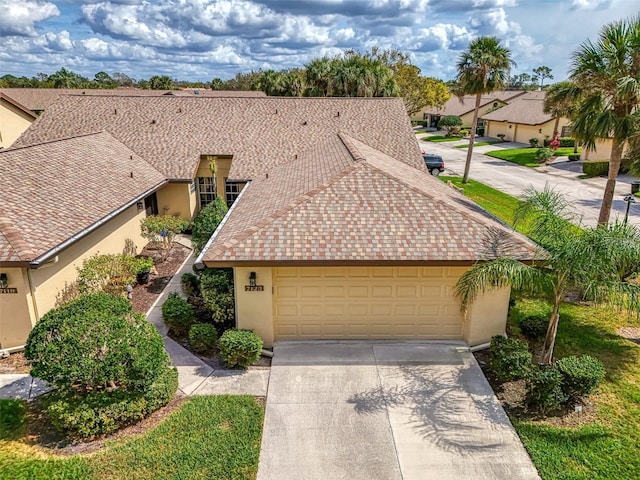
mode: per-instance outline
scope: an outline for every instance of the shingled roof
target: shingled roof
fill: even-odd
[[[450,115],[461,116],[474,110],[475,107],[476,95],[464,95],[461,98],[453,95],[445,104],[442,108],[434,107],[426,107],[422,112],[434,115]],[[496,91],[481,95],[481,100],[480,105],[481,107],[493,102],[507,103],[515,99],[524,94],[524,91]]]
[[[412,262],[418,264],[433,264],[470,263],[487,257],[485,239],[489,227],[500,232],[510,240],[513,257],[523,260],[533,259],[535,247],[530,241],[503,224],[462,195],[449,188],[422,169],[416,169],[346,134],[342,133],[310,150],[301,158],[281,166],[272,173],[252,181],[245,189],[203,252],[200,260],[209,266],[236,265],[240,262],[255,264],[277,262],[338,262],[343,265],[352,262]]]
[[[25,145],[104,129],[148,161],[168,178],[174,180],[192,180],[201,155],[233,155],[229,178],[233,180],[247,180],[269,172],[278,166],[303,155],[310,146],[323,144],[342,131],[361,139],[380,151],[420,169],[425,167],[401,98],[297,98],[275,97],[253,98],[216,98],[108,96],[64,96],[53,105],[18,139],[14,145]]]
[[[27,263],[36,261],[56,247],[84,231],[96,227],[102,219],[144,195],[150,193],[166,183],[165,177],[139,156],[105,132],[52,141],[31,146],[0,151],[0,189],[3,193],[3,199],[0,205],[0,263],[16,262]]]
[[[538,92],[529,92],[503,107],[490,113],[481,116],[484,120],[535,125],[543,124],[554,119],[553,115],[544,113],[544,104],[545,92],[542,91]]]

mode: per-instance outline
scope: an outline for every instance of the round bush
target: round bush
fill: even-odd
[[[533,366],[532,359],[532,354],[528,351],[528,347],[526,343],[518,339],[499,336],[494,336],[491,341],[489,356],[489,365],[500,382],[511,381],[525,378]]]
[[[543,163],[547,161],[552,157],[554,156],[554,152],[552,149],[548,148],[539,148],[536,152],[535,158],[538,163]]]
[[[571,356],[560,359],[555,364],[556,368],[562,376],[562,388],[565,394],[573,400],[577,400],[593,392],[600,384],[605,376],[605,369],[602,363],[593,357],[587,355],[579,356]]]
[[[189,341],[193,349],[197,352],[205,352],[212,349],[215,345],[218,338],[218,334],[216,328],[210,324],[194,324],[189,331]]]
[[[549,323],[549,317],[542,315],[531,315],[520,320],[519,325],[521,333],[529,340],[538,340],[546,336]]]
[[[172,331],[179,335],[186,334],[194,323],[195,321],[195,315],[193,307],[187,300],[183,298],[176,292],[172,292],[165,301],[162,306],[162,316],[165,323]]]
[[[224,332],[219,341],[220,356],[228,367],[234,367],[238,366],[244,368],[254,363],[259,359],[263,345],[263,341],[257,334],[249,330],[235,329],[231,329]]]
[[[546,366],[541,366],[540,368],[531,371],[527,378],[527,393],[525,399],[527,406],[533,410],[538,411],[544,415],[560,408],[567,398],[561,387],[562,381],[562,375],[554,367]]]
[[[192,242],[195,250],[198,254],[202,250],[228,211],[227,205],[221,197],[217,197],[215,201],[204,207],[195,218],[192,225]]]
[[[182,275],[181,280],[181,285],[183,293],[188,297],[200,297],[200,280],[198,276],[192,273],[188,272]]]
[[[124,390],[143,390],[153,384],[157,377],[170,362],[161,337],[155,328],[140,314],[133,312],[131,304],[128,300],[101,293],[83,296],[74,301],[52,310],[45,314],[30,333],[25,348],[25,355],[32,365],[31,374],[48,382],[55,388],[79,391]]]

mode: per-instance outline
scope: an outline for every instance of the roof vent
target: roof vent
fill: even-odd
[[[265,175],[266,180],[267,179],[269,178],[269,174],[267,172]]]
[[[275,114],[278,114],[278,110],[276,108],[275,110]]]
[[[296,154],[294,154],[294,159],[297,159],[298,157],[298,155]]]
[[[182,113],[182,109],[180,107],[178,110],[178,113]]]
[[[133,156],[131,154],[130,156],[130,160],[133,160]]]
[[[340,113],[339,110],[335,116],[336,117],[340,117]]]
[[[114,108],[114,115],[117,114],[117,110],[118,109]]]
[[[151,122],[151,124],[156,124],[156,120],[154,119],[152,119]]]
[[[132,172],[130,172],[130,177],[133,178],[134,177],[134,173]]]
[[[303,125],[307,125],[307,121],[305,121],[301,124]]]
[[[194,95],[199,95],[200,91],[199,93],[199,90],[195,90],[193,91]]]

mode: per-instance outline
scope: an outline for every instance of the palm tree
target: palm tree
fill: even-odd
[[[640,314],[640,286],[624,280],[640,266],[640,231],[633,226],[616,222],[599,227],[580,228],[570,221],[576,219],[567,201],[560,195],[548,188],[541,192],[530,189],[525,192],[521,204],[516,211],[515,223],[529,222],[529,236],[541,246],[537,261],[527,265],[506,255],[477,264],[462,275],[455,287],[464,309],[480,294],[493,288],[509,286],[520,291],[541,294],[549,300],[553,307],[541,356],[542,363],[551,364],[559,318],[559,309],[570,289],[579,289],[585,298],[600,303],[608,303]]]
[[[570,119],[574,119],[579,111],[578,107],[580,91],[574,83],[569,81],[562,81],[548,87],[545,95],[543,112],[555,116],[554,133],[554,139],[558,132],[560,117],[566,117]]]
[[[305,66],[305,82],[307,86],[306,96],[328,96],[331,82],[332,60],[327,57],[321,57],[313,60],[306,65]]]
[[[609,222],[615,186],[625,145],[640,129],[640,15],[631,19],[611,23],[603,27],[596,42],[586,41],[573,53],[570,79],[578,88],[564,91],[563,94],[567,101],[579,101],[578,112],[572,126],[573,135],[586,149],[595,149],[596,140],[611,138],[612,146],[609,164],[608,178],[599,215],[598,223],[602,225]]]
[[[509,50],[501,45],[499,40],[494,37],[479,37],[471,42],[466,50],[460,55],[457,65],[457,72],[456,82],[458,87],[456,93],[460,98],[464,95],[475,94],[476,98],[470,137],[469,145],[462,183],[467,183],[476,131],[481,98],[483,94],[504,88],[509,77],[509,70],[514,63],[511,59]]]

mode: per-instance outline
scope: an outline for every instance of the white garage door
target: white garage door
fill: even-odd
[[[274,269],[274,323],[276,339],[339,339],[343,338],[364,339],[370,338],[387,339],[462,339],[463,320],[459,303],[453,294],[453,287],[465,268],[452,267],[288,267]]]

